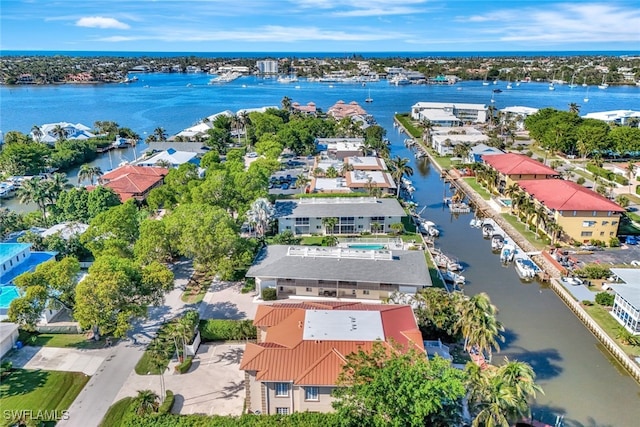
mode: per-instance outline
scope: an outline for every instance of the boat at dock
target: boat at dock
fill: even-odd
[[[432,237],[437,237],[440,235],[440,231],[437,228],[436,224],[430,221],[422,219],[420,219],[419,224],[421,231],[425,234],[427,234]]]
[[[513,261],[515,256],[516,251],[516,247],[513,244],[505,242],[501,250],[500,259],[502,263],[509,263]]]
[[[515,261],[515,267],[516,271],[521,279],[526,280],[533,280],[536,276],[540,270],[530,259],[526,258],[517,258]]]
[[[445,282],[454,284],[455,285],[464,285],[466,282],[466,278],[462,275],[450,270],[446,270],[441,272],[443,278]]]
[[[241,77],[242,77],[242,73],[238,72],[226,72],[226,73],[219,75],[216,77],[212,78],[209,82],[209,84],[215,84],[228,83],[233,81]]]
[[[491,238],[491,245],[492,251],[499,251],[503,248],[504,244],[504,237],[500,234],[494,234]]]
[[[494,229],[493,225],[489,223],[486,223],[482,225],[482,231],[483,237],[488,238],[489,238],[493,235],[494,231]]]

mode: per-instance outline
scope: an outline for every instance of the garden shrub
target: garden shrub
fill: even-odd
[[[159,406],[157,414],[158,416],[170,413],[172,407],[175,399],[174,393],[170,390],[167,390],[166,393],[164,402]]]
[[[262,290],[262,299],[265,301],[272,301],[277,299],[277,292],[275,288],[266,288]]]
[[[592,306],[595,304],[592,301],[588,300],[583,300],[582,303],[584,306]]]
[[[612,247],[620,247],[621,245],[620,241],[618,237],[612,236],[609,241],[609,246]]]
[[[604,306],[609,306],[607,307],[613,306],[614,300],[615,299],[614,295],[610,294],[606,292],[601,292],[596,295],[595,300],[597,304]]]
[[[201,339],[204,341],[218,341],[255,339],[257,336],[257,331],[251,320],[238,320],[216,319],[207,319],[200,322],[199,328],[201,335]]]
[[[591,279],[603,279],[607,278],[611,274],[609,268],[605,266],[599,264],[591,263],[586,265],[582,268],[576,271],[576,273],[579,277]]]
[[[586,182],[586,179],[583,177],[579,177],[576,181],[577,184],[582,185]]]
[[[190,368],[192,364],[193,358],[192,356],[188,356],[184,361],[175,367],[176,372],[183,374],[187,372]]]

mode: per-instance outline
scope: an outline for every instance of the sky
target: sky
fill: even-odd
[[[487,1],[449,0],[143,0],[0,0],[0,50],[179,52],[333,52],[356,53],[376,52],[555,51],[594,51],[611,50],[640,51],[640,0],[608,1],[499,0]]]

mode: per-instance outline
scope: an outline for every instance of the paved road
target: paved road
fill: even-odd
[[[181,301],[180,296],[192,272],[190,262],[181,262],[174,265],[175,283],[175,289],[166,295],[164,305],[150,309],[149,318],[145,321],[134,325],[128,340],[122,340],[112,348],[111,356],[107,357],[75,400],[69,409],[69,419],[60,421],[57,425],[61,427],[89,427],[98,426],[100,422],[134,368],[143,353],[146,346],[154,336],[159,326],[164,320],[174,317],[185,309],[185,303]]]

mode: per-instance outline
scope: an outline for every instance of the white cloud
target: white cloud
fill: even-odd
[[[94,16],[90,17],[83,17],[76,21],[76,26],[83,27],[95,28],[110,29],[128,29],[131,27],[127,24],[119,21],[113,18],[104,17],[98,16]]]

